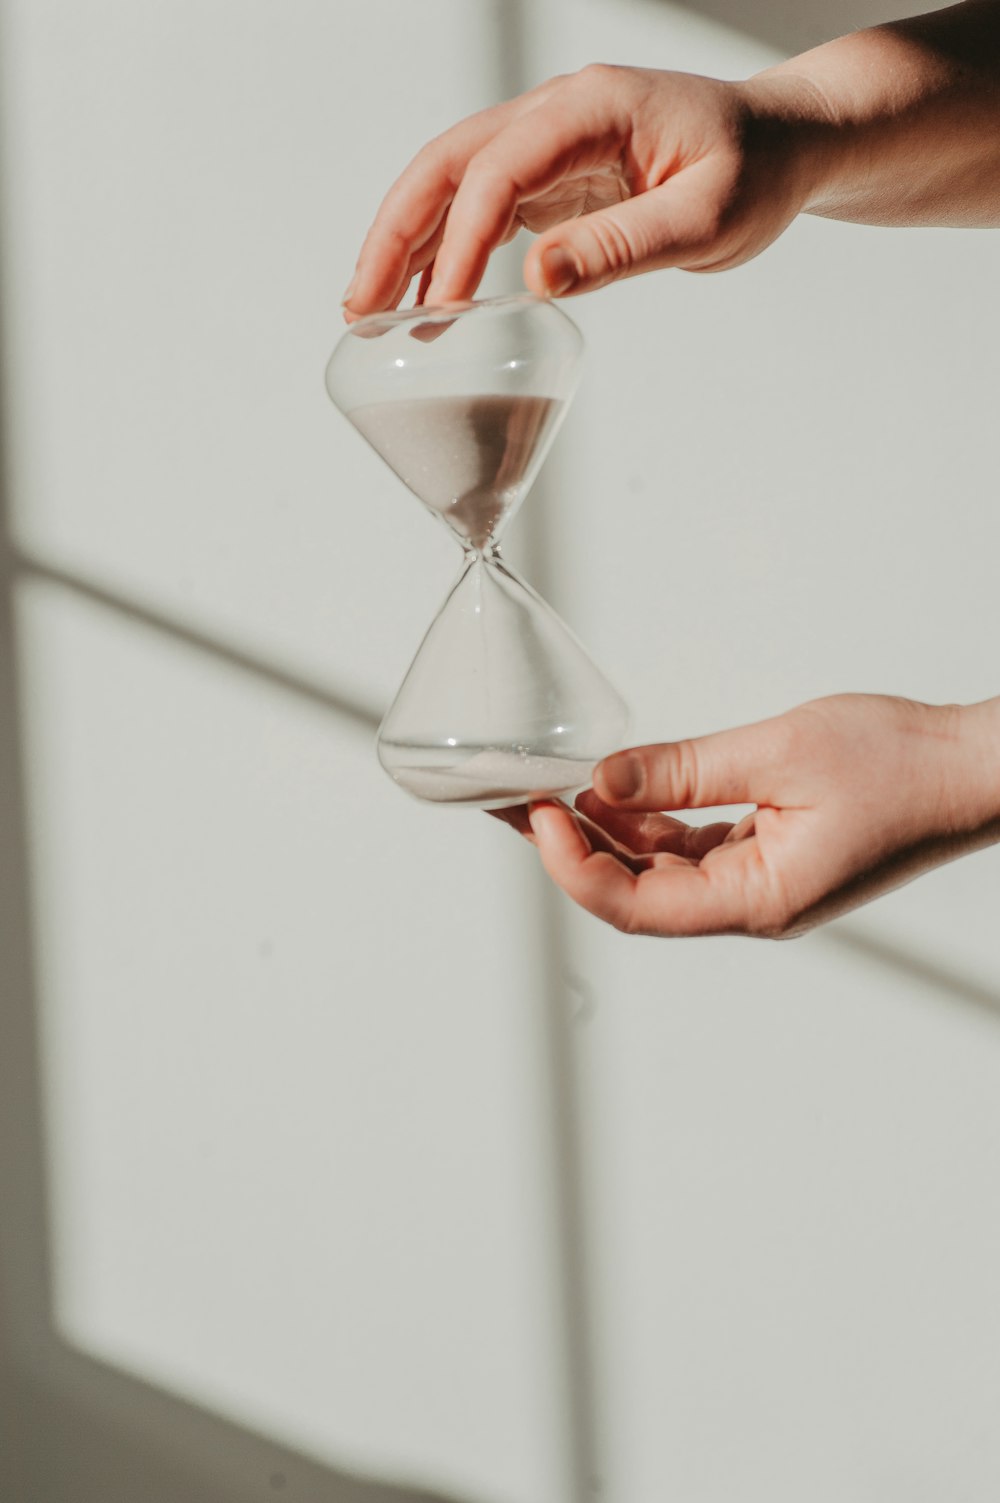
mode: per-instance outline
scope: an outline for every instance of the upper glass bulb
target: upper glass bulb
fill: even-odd
[[[528,295],[372,316],[354,324],[340,342],[326,370],[329,396],[415,495],[453,530],[462,545],[481,551],[497,539],[531,485],[566,410],[578,378],[583,341],[577,328],[555,305]]]

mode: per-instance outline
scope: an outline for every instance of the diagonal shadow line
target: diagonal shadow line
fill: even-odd
[[[18,720],[21,697],[13,594],[17,580],[26,573],[72,590],[83,597],[370,728],[377,723],[374,712],[330,693],[323,687],[219,643],[133,601],[11,550],[6,532],[5,477],[0,475],[0,950],[3,960],[3,1004],[0,1010],[0,1379],[3,1411],[0,1415],[0,1493],[21,1503],[70,1503],[70,1499],[119,1503],[293,1503],[471,1503],[423,1487],[334,1468],[72,1347],[58,1335],[51,1306],[51,1260],[41,1063],[31,919],[27,813]]]
[[[838,926],[819,936],[827,943],[851,951],[857,955],[907,977],[928,990],[947,993],[949,1000],[967,1004],[988,1015],[995,1021],[1000,1021],[1000,988],[994,989],[937,962],[892,943],[855,929]]]
[[[51,1342],[44,1374],[28,1373],[25,1384],[36,1416],[51,1435],[56,1436],[65,1459],[54,1466],[55,1498],[46,1493],[44,1503],[73,1499],[109,1503],[265,1503],[443,1503],[460,1503],[459,1499],[413,1484],[377,1479],[330,1466],[56,1339]]]
[[[359,729],[375,731],[383,716],[375,705],[336,692],[320,681],[295,673],[274,660],[270,660],[194,628],[180,618],[153,608],[139,599],[110,588],[75,572],[49,563],[23,550],[13,549],[12,566],[22,574],[55,585],[107,610],[115,613],[266,683],[271,687],[295,696],[351,722]]]
[[[0,972],[0,1356],[0,1497],[26,1503],[265,1503],[472,1503],[425,1487],[334,1468],[76,1349],[59,1337],[52,1305],[52,1260],[42,1068],[31,902],[28,819],[19,715],[23,700],[14,598],[17,581],[27,575],[45,580],[370,729],[377,723],[376,711],[211,638],[141,604],[12,549],[8,530],[7,477],[0,466]],[[3,406],[0,402],[0,453],[2,457]]]
[[[19,720],[24,690],[14,597],[16,584],[27,575],[47,581],[370,730],[379,722],[376,709],[214,639],[142,604],[17,551],[10,536],[5,390],[11,370],[0,360],[0,1497],[4,1503],[368,1503],[472,1503],[418,1485],[359,1474],[321,1463],[66,1345],[58,1335],[52,1303],[52,1252],[45,1110],[31,891],[29,818]],[[0,259],[0,352],[4,352],[5,266]]]

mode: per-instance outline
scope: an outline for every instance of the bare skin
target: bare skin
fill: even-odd
[[[416,277],[418,301],[441,304],[474,296],[492,251],[525,227],[538,234],[523,263],[526,286],[541,297],[588,292],[620,278],[667,267],[707,273],[735,267],[766,249],[801,211],[874,224],[1000,225],[1000,0],[970,0],[943,11],[844,37],[739,83],[682,74],[597,65],[470,117],[425,146],[390,190],[366,239],[344,304],[347,321],[398,305]],[[782,938],[803,932],[942,862],[1000,839],[1000,698],[970,706],[931,706],[883,696],[846,695],[813,702],[767,722],[687,742],[633,749],[602,762],[575,812],[555,803],[506,812],[505,819],[535,843],[549,876],[583,907],[626,932],[675,936],[733,933]],[[664,812],[736,803],[756,806],[741,824],[693,828]],[[635,790],[626,792],[625,769],[639,770]]]
[[[795,937],[953,858],[1000,840],[1000,698],[972,706],[933,706],[884,695],[839,695],[811,702],[769,721],[685,742],[636,748],[608,757],[596,770],[593,789],[579,796],[576,813],[555,802],[504,813],[508,822],[535,841],[548,875],[582,907],[624,932],[669,936],[737,933],[769,938]],[[757,809],[739,822],[693,827],[660,811],[752,803]]]
[[[670,266],[702,272],[729,269],[760,253],[803,211],[878,224],[1000,225],[1000,0],[971,0],[944,11],[841,38],[739,83],[682,74],[596,64],[462,121],[423,148],[388,193],[366,238],[344,306],[347,319],[397,306],[415,276],[421,276],[420,296],[433,304],[474,296],[492,250],[525,227],[540,234],[523,263],[526,286],[541,296],[589,291],[621,277]]]

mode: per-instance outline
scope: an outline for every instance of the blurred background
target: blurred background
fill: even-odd
[[[540,879],[531,850],[495,821],[409,801],[376,766],[373,731],[458,566],[457,552],[329,404],[321,383],[360,240],[387,185],[424,141],[465,113],[595,59],[740,77],[828,35],[912,8],[863,0],[530,0],[240,0],[5,0],[0,4],[3,384],[3,593],[0,688],[0,1497],[13,1503],[830,1503],[992,1503],[1000,1491],[1000,996],[996,920],[1000,851],[978,854],[796,944],[628,940],[577,912]],[[965,702],[997,693],[996,237],[977,232],[876,230],[802,219],[760,261],[716,279],[661,273],[573,303],[589,349],[583,387],[510,543],[518,565],[575,627],[635,709],[635,740],[701,734],[848,688]],[[518,247],[491,272],[490,291],[519,286]]]

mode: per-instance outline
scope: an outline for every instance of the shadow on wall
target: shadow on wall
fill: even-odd
[[[457,1503],[457,1498],[330,1468],[94,1359],[62,1343],[53,1329],[50,1299],[44,1144],[30,928],[24,794],[19,744],[13,593],[17,580],[29,573],[180,640],[367,729],[377,720],[377,707],[336,700],[326,688],[194,631],[188,626],[37,560],[14,556],[0,498],[0,952],[4,987],[0,1009],[0,1457],[0,1499],[14,1503],[303,1503]],[[579,1480],[591,1471],[591,1385],[579,1188],[577,1116],[571,1057],[554,1041],[557,1135],[560,1139],[564,1272]],[[698,0],[687,8],[755,38],[787,56],[846,30],[919,11],[916,1],[822,0]],[[1000,998],[871,938],[839,932],[830,940],[952,992],[978,1008],[1000,1012]],[[523,85],[519,40],[512,27],[500,52],[501,95],[514,94]],[[498,0],[496,15],[509,24],[520,8]],[[557,986],[550,975],[547,990],[555,1007]],[[650,11],[665,0],[640,0]]]
[[[1000,989],[994,985],[984,985],[974,977],[956,973],[953,968],[936,962],[932,957],[918,955],[875,934],[868,932],[852,924],[835,924],[818,937],[844,951],[851,952],[865,960],[904,976],[928,994],[945,994],[951,1003],[971,1008],[1000,1022]]]
[[[29,1473],[28,1489],[17,1494],[20,1503],[135,1503],[260,1503],[396,1503],[460,1503],[407,1485],[390,1484],[332,1469],[64,1346],[54,1353],[43,1385],[24,1395],[31,1407],[34,1426],[48,1437],[49,1456]]]
[[[734,30],[756,39],[785,55],[793,55],[840,35],[882,22],[897,20],[935,8],[933,3],[922,4],[917,0],[885,0],[880,4],[873,0],[692,0],[684,8],[716,21]],[[644,0],[648,5],[662,8],[663,0]]]
[[[345,698],[320,683],[232,642],[220,641],[139,599],[17,550],[11,533],[6,474],[0,473],[0,970],[0,1434],[0,1503],[373,1503],[474,1503],[406,1482],[333,1468],[81,1351],[60,1338],[53,1315],[44,1106],[41,1089],[37,984],[32,951],[26,791],[21,743],[15,593],[23,580],[39,580],[179,643],[331,714],[339,723],[370,734],[379,721],[381,706]],[[563,1251],[574,1453],[570,1460],[578,1479],[591,1471],[589,1369],[586,1349],[575,1111],[556,950],[552,950],[548,991]],[[503,93],[523,89],[522,6],[510,0],[492,0],[487,10],[498,43],[493,49]]]
[[[0,1361],[0,1495],[5,1503],[192,1503],[446,1503],[460,1503],[456,1498],[331,1469],[79,1352],[58,1339],[50,1307],[49,1246],[42,1104],[38,1075],[38,1036],[30,918],[25,802],[18,729],[19,696],[13,595],[19,578],[38,574],[203,650],[211,650],[230,664],[368,728],[374,719],[371,707],[347,704],[324,691],[226,645],[204,643],[192,631],[134,604],[16,557],[7,532],[6,510],[0,495],[0,857],[0,954],[3,958],[3,994],[0,1009]]]
[[[216,642],[133,601],[14,553],[9,529],[5,475],[0,483],[0,971],[0,1344],[0,1498],[5,1503],[306,1503],[461,1503],[443,1494],[332,1469],[83,1354],[64,1343],[55,1330],[51,1308],[47,1190],[35,980],[31,940],[25,792],[19,729],[19,695],[14,597],[19,579],[37,576],[206,653],[368,731],[378,722],[377,707],[342,700],[326,688],[228,644]]]

